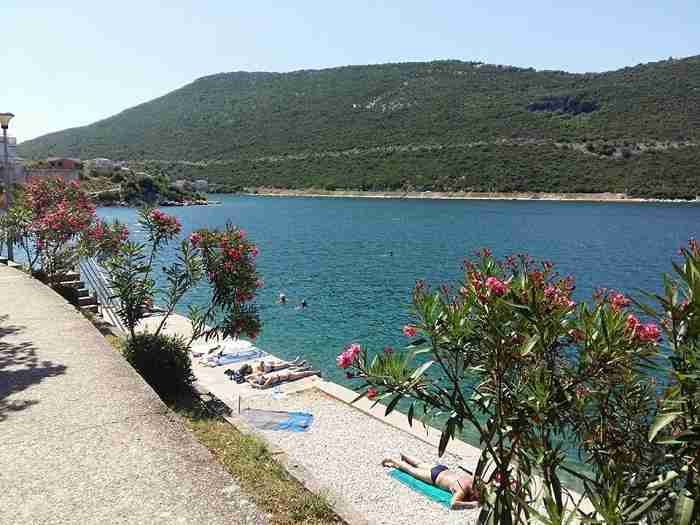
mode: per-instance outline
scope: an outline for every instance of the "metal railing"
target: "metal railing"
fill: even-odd
[[[95,293],[103,319],[104,319],[122,332],[126,332],[126,328],[117,313],[120,307],[118,300],[113,294],[107,277],[104,271],[93,258],[82,258],[79,263],[80,275],[90,289]]]

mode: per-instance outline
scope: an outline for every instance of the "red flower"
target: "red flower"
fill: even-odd
[[[416,327],[412,325],[405,325],[402,330],[404,335],[407,337],[415,337],[417,333]]]
[[[370,387],[369,389],[368,387],[367,393],[366,395],[369,400],[373,399],[377,396],[377,392],[374,388]]]
[[[485,280],[485,285],[489,290],[492,293],[497,296],[503,296],[508,290],[508,285],[495,277],[490,277]]]

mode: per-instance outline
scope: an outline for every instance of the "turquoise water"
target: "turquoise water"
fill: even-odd
[[[407,310],[411,290],[417,278],[434,284],[460,279],[463,257],[486,245],[498,256],[526,250],[532,257],[552,260],[562,274],[573,274],[577,280],[576,299],[588,298],[596,287],[614,287],[631,294],[638,288],[659,290],[662,272],[667,272],[679,246],[699,231],[700,206],[689,204],[631,204],[552,202],[412,200],[391,199],[270,197],[224,196],[222,206],[173,208],[166,209],[181,219],[184,235],[197,228],[222,226],[228,221],[245,228],[259,246],[258,270],[265,284],[257,299],[264,326],[257,345],[285,359],[301,355],[321,369],[327,378],[345,384],[349,383],[335,366],[335,357],[348,342],[359,342],[379,351],[386,345],[406,345],[400,328],[410,320]],[[134,224],[137,211],[123,208],[101,208],[99,214]],[[206,290],[199,290],[188,298],[192,301],[206,301]],[[290,299],[286,306],[274,303],[280,290]],[[302,311],[294,308],[304,298],[310,306]]]
[[[385,346],[406,344],[400,327],[411,320],[407,312],[411,290],[417,278],[438,284],[460,278],[462,259],[484,245],[491,248],[497,256],[524,250],[533,256],[553,261],[562,274],[573,274],[577,280],[576,299],[588,298],[596,287],[615,287],[630,293],[639,288],[659,290],[661,272],[670,271],[670,263],[680,245],[699,231],[700,206],[688,204],[621,204],[554,202],[475,201],[225,196],[221,206],[168,208],[183,223],[183,236],[196,228],[222,226],[228,221],[243,227],[259,245],[258,270],[265,284],[257,299],[264,324],[258,343],[262,348],[282,357],[304,356],[333,380],[346,381],[334,365],[334,358],[346,343],[357,341],[379,350]],[[126,208],[100,208],[100,216],[119,219],[133,225],[137,211]],[[188,298],[192,301],[206,301],[206,290],[199,290]],[[289,299],[288,305],[275,304],[278,292],[283,291]],[[302,311],[294,308],[303,298],[310,305]]]

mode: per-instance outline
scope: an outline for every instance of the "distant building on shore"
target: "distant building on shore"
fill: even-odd
[[[86,165],[91,168],[97,170],[111,170],[115,168],[116,164],[115,162],[107,158],[97,158],[91,159],[86,161]]]
[[[82,161],[80,159],[70,158],[50,157],[40,163],[44,165],[50,169],[59,169],[74,170],[78,170],[82,169],[83,165]]]
[[[208,191],[209,185],[208,181],[205,179],[199,179],[194,181],[193,185],[196,191],[200,191],[204,192]]]
[[[67,182],[75,181],[79,181],[80,175],[83,165],[81,159],[56,157],[51,157],[44,160],[28,162],[23,166],[18,163],[15,166],[14,180],[18,183],[25,183],[32,179],[41,178],[60,178]]]

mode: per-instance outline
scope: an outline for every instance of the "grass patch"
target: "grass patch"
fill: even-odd
[[[211,414],[198,399],[184,399],[170,406],[183,418],[187,427],[195,436],[217,459],[238,482],[244,493],[254,501],[259,510],[271,515],[271,523],[283,525],[344,523],[334,512],[323,496],[312,493],[299,482],[290,476],[286,471],[274,458],[264,443],[256,437],[243,434],[222,418]]]

